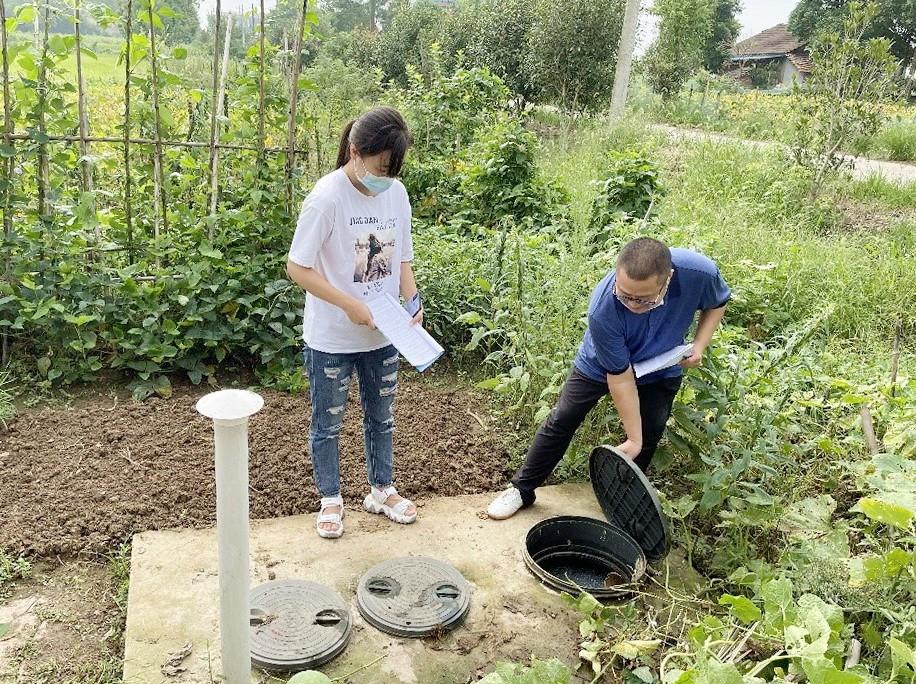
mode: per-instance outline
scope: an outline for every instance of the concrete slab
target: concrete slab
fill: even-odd
[[[251,585],[269,580],[297,578],[320,582],[336,589],[350,605],[355,629],[348,650],[322,669],[332,678],[350,675],[345,681],[360,684],[375,682],[416,684],[466,682],[496,660],[528,661],[532,654],[542,658],[559,657],[573,665],[577,653],[578,619],[561,601],[559,595],[543,587],[524,568],[521,551],[525,534],[532,525],[547,517],[567,514],[604,518],[588,484],[552,486],[539,491],[538,504],[503,522],[486,521],[484,512],[492,494],[435,499],[421,503],[418,522],[410,526],[397,525],[380,516],[348,509],[345,534],[339,540],[324,540],[315,535],[313,515],[251,522]],[[147,684],[220,681],[216,529],[145,532],[134,537],[125,649],[124,683]],[[463,626],[438,640],[396,639],[377,631],[362,620],[355,606],[355,589],[360,575],[371,566],[390,557],[425,554],[454,564],[473,586],[472,608]],[[159,668],[189,641],[193,650],[181,664],[187,670],[176,677],[164,677]],[[281,681],[253,671],[251,682]]]

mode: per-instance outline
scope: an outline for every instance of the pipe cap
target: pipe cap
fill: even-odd
[[[259,395],[248,390],[228,389],[210,393],[202,397],[196,404],[197,411],[207,417],[217,421],[232,421],[244,419],[258,412],[264,406],[264,399]]]

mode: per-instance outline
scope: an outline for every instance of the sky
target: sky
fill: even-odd
[[[798,0],[743,0],[743,8],[739,20],[743,26],[738,39],[744,39],[776,24],[786,22]],[[643,0],[643,8],[640,19],[640,35],[638,51],[642,52],[651,42],[656,32],[654,18],[648,11],[652,0]],[[255,6],[259,6],[259,0],[221,0],[222,11],[235,12]],[[214,11],[216,0],[201,0],[199,14],[203,23],[210,12]],[[275,0],[264,0],[268,10],[275,4]]]

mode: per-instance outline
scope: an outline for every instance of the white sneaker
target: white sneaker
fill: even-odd
[[[500,520],[509,518],[522,508],[523,503],[520,491],[515,486],[510,486],[497,497],[489,506],[487,510],[488,516],[493,519]]]

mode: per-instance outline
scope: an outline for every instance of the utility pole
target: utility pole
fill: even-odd
[[[617,114],[622,113],[625,107],[632,64],[640,5],[640,0],[627,0],[622,29],[618,46],[616,67],[612,93],[611,112]]]

